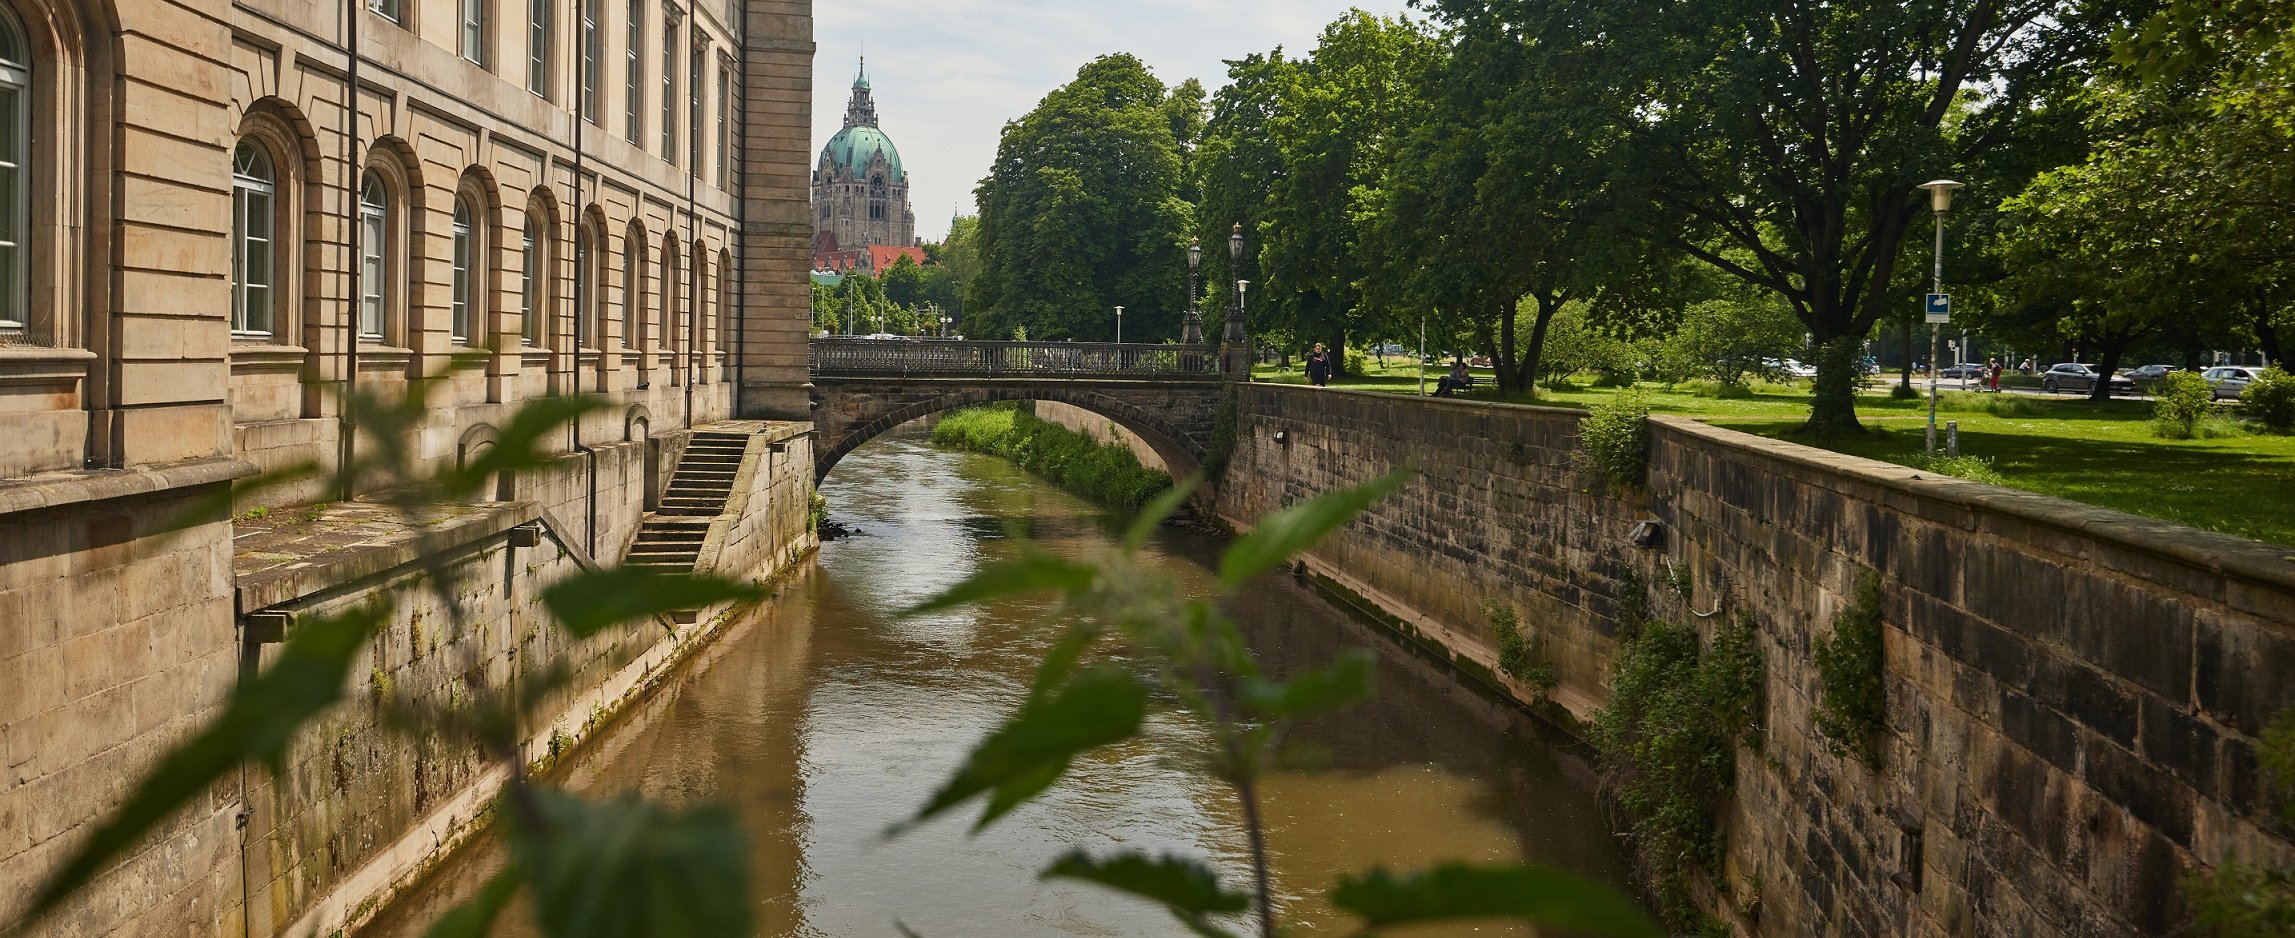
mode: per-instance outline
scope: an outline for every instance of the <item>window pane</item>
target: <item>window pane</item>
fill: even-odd
[[[521,306],[521,331],[526,344],[536,344],[539,337],[539,326],[537,289],[539,285],[538,269],[540,261],[536,234],[533,226],[529,223],[524,232],[522,244]]]
[[[581,0],[582,20],[580,93],[582,115],[592,121],[597,120],[598,75],[602,56],[601,13],[600,5],[603,0]]]
[[[484,13],[487,0],[461,0],[462,44],[462,55],[467,59],[482,65],[487,63],[484,53]]]
[[[642,146],[641,128],[643,23],[644,11],[643,0],[632,0],[628,6],[626,67],[625,138],[635,145]]]
[[[529,81],[530,91],[545,98],[549,96],[549,70],[551,59],[551,10],[554,0],[529,0],[530,22],[529,49]]]
[[[401,0],[369,0],[367,8],[394,21],[401,21]]]
[[[31,65],[31,59],[22,30],[12,15],[4,10],[0,10],[0,63],[14,66],[20,69],[28,69]]]
[[[465,340],[470,336],[472,237],[470,213],[466,204],[458,201],[455,210],[453,231],[450,329],[452,339]]]
[[[676,152],[677,131],[676,76],[678,57],[677,31],[675,22],[665,20],[662,37],[662,63],[660,107],[661,139],[661,155],[664,160],[674,162],[679,158]]]

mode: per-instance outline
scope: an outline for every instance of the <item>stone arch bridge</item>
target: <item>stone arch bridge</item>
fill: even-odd
[[[1099,414],[1143,439],[1177,476],[1198,469],[1210,445],[1217,414],[1231,379],[1221,371],[1217,351],[1200,346],[1093,343],[1055,343],[861,339],[833,337],[814,340],[811,346],[812,381],[815,389],[816,481],[826,476],[844,456],[883,432],[919,418],[962,407],[1000,401],[1058,401]]]

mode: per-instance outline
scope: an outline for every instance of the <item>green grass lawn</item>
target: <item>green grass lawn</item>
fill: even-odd
[[[2153,436],[2150,404],[2131,400],[2094,404],[2079,399],[1947,392],[1940,403],[1939,423],[1958,420],[1962,453],[1987,460],[2008,486],[2267,542],[2295,545],[2295,437],[2248,434],[2205,440],[2169,440]],[[1751,397],[1723,398],[1691,390],[1644,386],[1654,412],[1681,415],[1740,430],[1906,465],[1918,464],[1924,448],[1927,401],[1889,399],[1884,385],[1860,398],[1859,416],[1871,433],[1859,437],[1820,439],[1798,435],[1811,396],[1804,382],[1801,386],[1761,385]],[[1395,368],[1335,383],[1346,388],[1417,394],[1417,369],[1395,359]],[[1612,389],[1540,390],[1535,403],[1584,408],[1617,393]],[[1287,376],[1263,367],[1257,380],[1302,384],[1296,367]],[[1496,399],[1488,371],[1475,370],[1480,399]],[[1429,368],[1429,388],[1438,372]]]

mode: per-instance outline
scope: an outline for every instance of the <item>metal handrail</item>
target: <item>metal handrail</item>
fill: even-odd
[[[987,341],[923,341],[845,337],[813,338],[810,348],[811,372],[819,376],[893,377],[1064,378],[1136,378],[1213,377],[1219,375],[1217,351],[1207,346],[1133,343]]]

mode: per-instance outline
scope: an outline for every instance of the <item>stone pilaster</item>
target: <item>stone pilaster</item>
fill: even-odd
[[[810,129],[814,49],[811,7],[807,0],[745,0],[741,64],[745,94],[740,138],[744,170],[740,186],[743,226],[739,239],[744,271],[736,358],[741,375],[737,411],[746,418],[810,419],[810,382],[807,344],[811,319]]]

